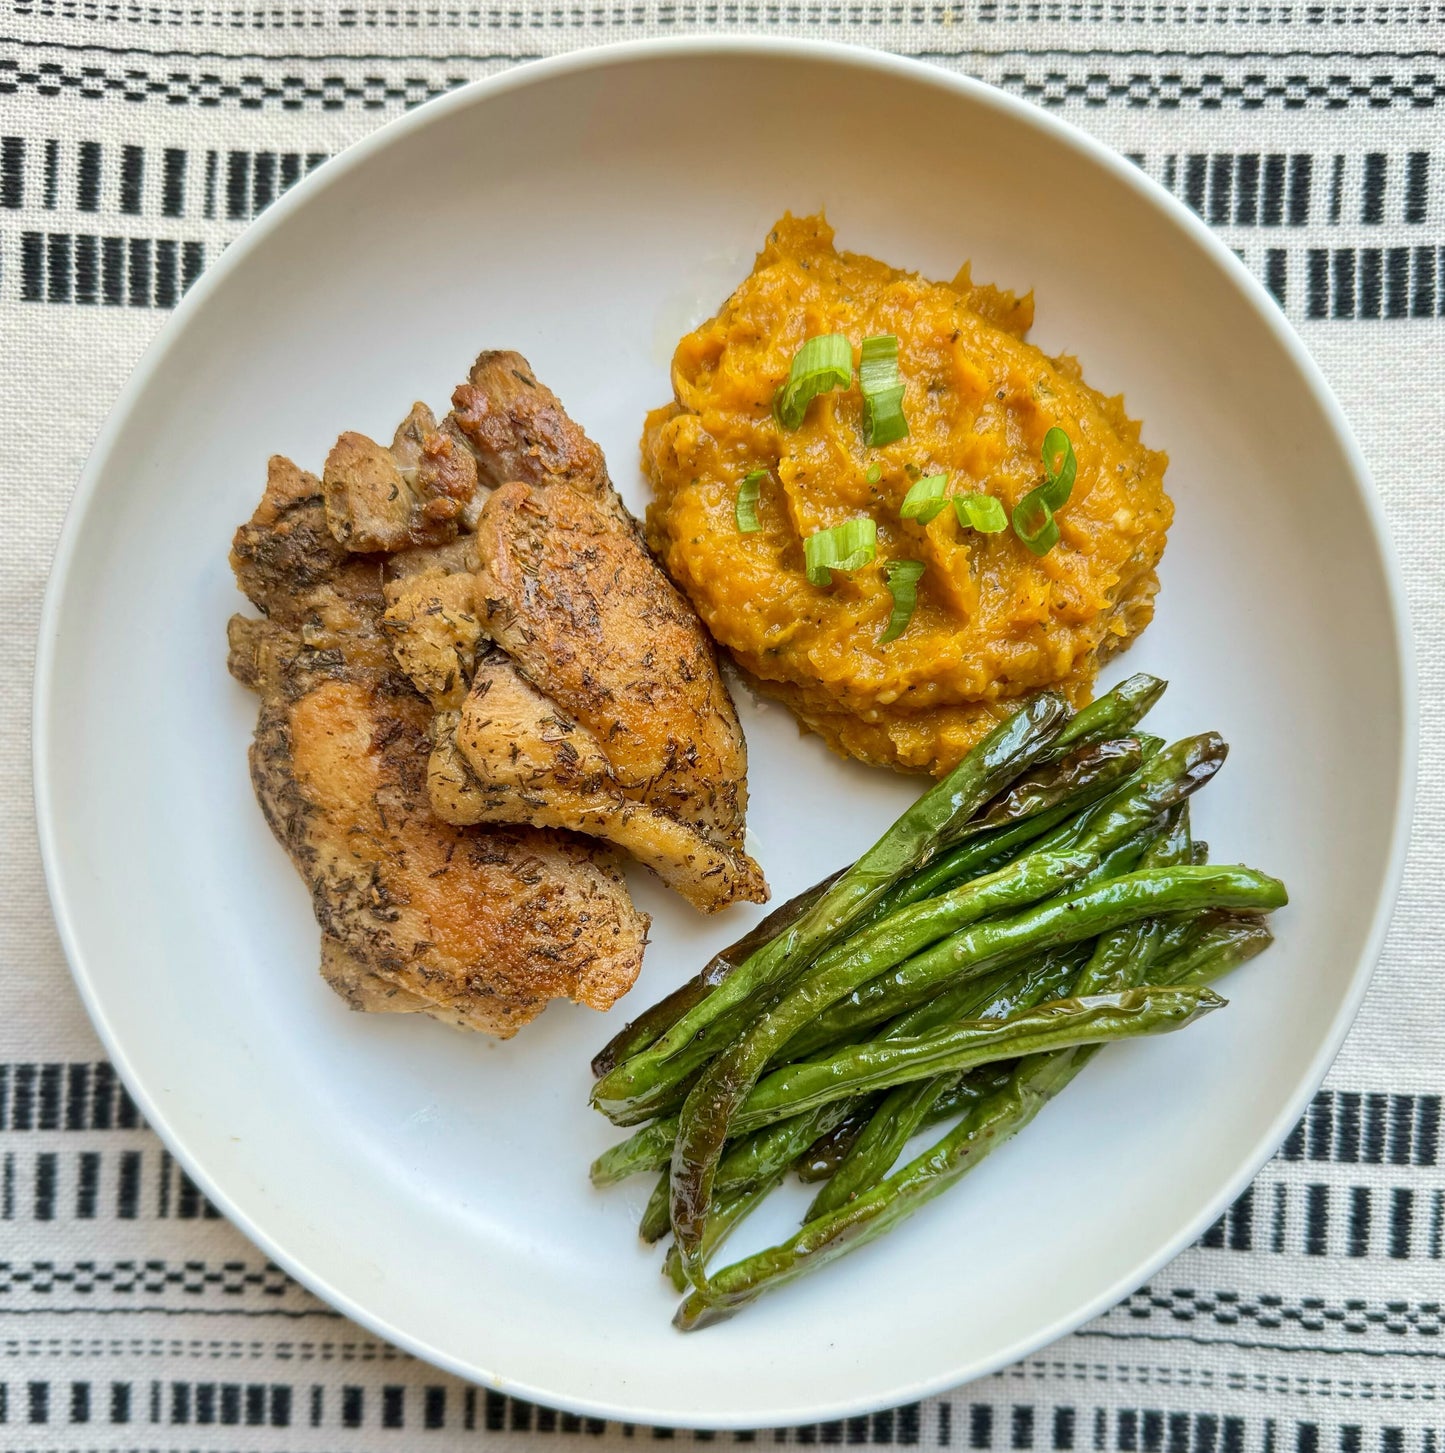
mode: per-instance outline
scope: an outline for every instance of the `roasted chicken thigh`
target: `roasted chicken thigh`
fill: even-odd
[[[323,935],[323,971],[359,1007],[419,1010],[450,1023],[506,1037],[559,995],[605,1009],[631,985],[640,967],[647,922],[633,907],[612,854],[583,838],[520,827],[470,834],[438,821],[430,811],[425,784],[432,709],[398,671],[379,621],[383,607],[379,560],[348,553],[327,529],[320,482],[284,459],[272,460],[266,492],[253,518],[237,532],[232,558],[239,582],[266,618],[233,617],[229,630],[231,672],[263,698],[251,758],[253,784],[268,822],[306,879]]]
[[[604,1010],[632,984],[640,967],[648,920],[633,907],[612,846],[626,849],[701,909],[767,896],[761,873],[742,848],[746,760],[742,736],[706,633],[647,551],[608,479],[602,455],[516,353],[483,353],[443,421],[417,403],[386,448],[355,432],[341,435],[319,479],[277,456],[259,506],[235,537],[231,565],[261,617],[234,616],[229,628],[231,673],[262,697],[250,767],[265,817],[308,884],[322,935],[322,975],[355,1008],[381,1012],[419,1012],[506,1038],[558,996]]]

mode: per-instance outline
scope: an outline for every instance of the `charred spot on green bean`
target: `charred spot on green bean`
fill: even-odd
[[[1212,731],[1167,744],[1136,729],[1166,684],[1140,673],[1074,714],[1058,697],[1038,696],[1001,724],[855,863],[791,900],[617,1035],[594,1059],[593,1105],[618,1124],[646,1124],[596,1158],[590,1175],[599,1188],[640,1172],[658,1175],[639,1230],[647,1242],[673,1236],[663,1269],[685,1297],[673,1321],[683,1331],[706,1327],[886,1232],[957,1181],[1020,1130],[1109,1043],[1183,1028],[1226,1003],[1207,986],[1272,942],[1266,915],[1288,902],[1283,883],[1244,865],[1209,865],[1206,846],[1192,836],[1191,799],[1222,767],[1228,748]],[[718,1248],[791,1173],[818,1187],[799,1232],[715,1271]],[[1050,491],[1066,495],[1073,452],[1058,441],[1044,455]],[[919,479],[918,514],[932,506],[932,481]],[[918,1150],[918,1137],[940,1124],[943,1135]]]

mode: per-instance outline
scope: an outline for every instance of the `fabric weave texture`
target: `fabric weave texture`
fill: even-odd
[[[0,532],[0,963],[0,1450],[375,1450],[682,1440],[1111,1453],[1439,1453],[1445,1434],[1445,1179],[1441,1132],[1445,895],[1429,854],[1445,840],[1445,547],[1440,534],[1438,444],[1445,384],[1445,3],[1402,0],[537,0],[337,4],[289,0],[3,0],[0,14],[0,473],[20,501]],[[947,1396],[835,1424],[714,1436],[602,1423],[516,1402],[440,1374],[349,1324],[290,1281],[216,1214],[140,1119],[92,1035],[56,942],[35,845],[29,763],[30,680],[41,598],[60,523],[89,446],[136,360],[186,289],[273,199],[330,156],[412,105],[525,60],[610,41],[702,32],[813,36],[885,49],[978,77],[1081,124],[1195,208],[1269,288],[1335,387],[1371,466],[1400,554],[1416,635],[1422,703],[1421,787],[1405,887],[1373,990],[1324,1091],[1254,1185],[1200,1242],[1114,1310],[1020,1365]]]

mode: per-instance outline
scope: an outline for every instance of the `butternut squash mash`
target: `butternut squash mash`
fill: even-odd
[[[675,401],[649,414],[642,439],[643,463],[656,495],[647,513],[648,542],[751,682],[783,702],[840,753],[906,770],[944,773],[1024,694],[1054,687],[1079,705],[1088,700],[1099,663],[1148,625],[1173,506],[1162,485],[1168,457],[1144,447],[1121,402],[1088,387],[1072,357],[1050,358],[1024,339],[1033,319],[1033,299],[972,283],[966,266],[951,283],[935,282],[864,256],[836,251],[825,218],[788,216],[772,229],[753,269],[715,317],[679,342],[671,367]],[[770,411],[774,395],[807,337],[844,332],[856,349],[868,335],[896,334],[910,436],[879,449],[864,445],[859,386],[817,397],[797,432],[781,430]],[[1071,497],[1057,514],[1062,541],[1044,557],[1034,556],[1010,530],[988,535],[961,527],[951,507],[925,525],[901,519],[899,508],[914,478],[944,473],[950,495],[986,491],[1009,510],[1042,479],[1041,441],[1055,424],[1067,431],[1079,463]],[[804,538],[860,514],[877,522],[877,560],[818,589],[804,577]],[[884,566],[902,558],[925,562],[915,612],[903,634],[879,646],[893,606]],[[739,484],[763,467],[756,533],[742,533],[734,516]]]

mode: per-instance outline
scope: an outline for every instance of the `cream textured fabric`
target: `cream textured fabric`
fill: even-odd
[[[894,50],[981,77],[1081,124],[1188,200],[1268,284],[1337,389],[1371,464],[1401,552],[1417,634],[1424,714],[1420,805],[1404,895],[1370,1001],[1308,1120],[1219,1227],[1123,1305],[1024,1364],[944,1398],[841,1424],[756,1434],[766,1442],[1152,1453],[1436,1453],[1445,1432],[1445,1187],[1439,1134],[1445,1039],[1445,899],[1430,852],[1445,842],[1445,568],[1440,475],[1445,322],[1445,4],[1405,0],[523,0],[335,4],[290,0],[6,0],[0,7],[0,475],[19,502],[0,531],[0,952],[0,1449],[334,1450],[626,1442],[674,1435],[578,1420],[462,1385],[392,1350],[320,1306],[218,1219],[136,1116],[91,1034],[55,941],[34,844],[28,757],[30,674],[39,607],[55,537],[87,449],[127,373],[180,294],[261,209],[307,170],[411,104],[532,57],[621,38],[729,30],[821,36]]]

